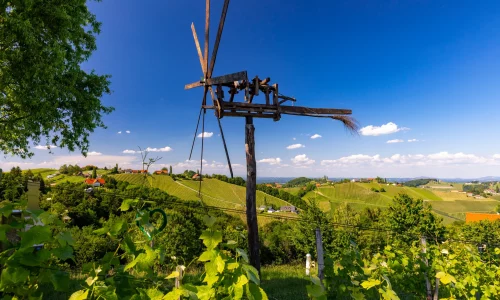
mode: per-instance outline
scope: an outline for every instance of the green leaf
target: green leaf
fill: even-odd
[[[3,224],[1,225],[0,226],[0,241],[6,242],[7,241],[6,232],[12,228],[8,225]]]
[[[88,294],[88,290],[80,290],[75,292],[70,296],[69,300],[82,300],[87,299]]]
[[[366,289],[369,289],[373,287],[381,284],[382,282],[380,280],[376,279],[371,279],[371,278],[366,281],[363,281],[361,284],[362,287]]]
[[[327,299],[323,287],[320,285],[307,285],[306,287],[308,295],[312,297],[314,299],[321,299],[321,300],[325,299],[325,300]]]
[[[161,300],[163,297],[164,296],[162,292],[156,289],[147,289],[146,292],[146,296],[147,294],[148,299],[155,300]]]
[[[251,282],[250,283],[246,285],[246,296],[247,296],[249,300],[268,300],[267,294],[257,285]]]
[[[43,265],[45,262],[51,258],[51,252],[45,249],[42,249],[34,253],[33,253],[32,249],[28,248],[24,251],[19,251],[16,253],[19,257],[19,261],[22,265],[36,267]]]
[[[242,266],[243,270],[245,271],[248,278],[251,281],[258,285],[260,285],[260,281],[258,272],[254,267],[250,265],[245,264],[243,265]]]
[[[216,220],[216,218],[208,215],[204,215],[206,216],[203,216],[203,221],[205,225],[209,228],[210,228],[215,224]]]
[[[100,235],[107,234],[109,232],[109,228],[108,227],[104,227],[93,231],[94,234]]]
[[[74,241],[70,231],[66,231],[64,232],[60,232],[56,237],[57,241],[61,244],[59,245],[63,246],[63,247],[67,245],[73,246],[74,245]]]
[[[440,278],[439,278],[441,283],[445,284],[446,285],[450,283],[451,282],[456,283],[456,279],[451,275],[449,274],[447,274],[445,275]]]
[[[121,243],[121,247],[126,253],[131,254],[136,254],[136,247],[131,238],[129,235],[125,235],[123,239],[123,243]]]
[[[89,277],[84,281],[86,282],[88,286],[92,286],[98,279],[98,277],[96,276],[94,277]]]
[[[205,261],[209,261],[213,260],[216,255],[217,255],[217,252],[213,250],[209,250],[202,253],[198,259],[198,261],[205,262]]]
[[[64,261],[68,259],[72,259],[74,260],[72,247],[68,246],[64,246],[66,247],[57,248],[52,250],[52,252],[55,256]]]
[[[247,277],[243,274],[241,274],[238,278],[235,284],[238,287],[242,287],[248,283],[249,281]]]
[[[27,270],[21,267],[6,267],[8,268],[2,270],[1,277],[1,282],[3,286],[6,283],[17,284],[21,283],[27,280],[30,274],[31,273]]]
[[[123,201],[120,207],[120,210],[123,211],[128,211],[130,208],[131,204],[137,203],[139,201],[135,199],[127,199]]]
[[[222,242],[222,233],[218,231],[206,230],[205,229],[200,237],[203,241],[204,245],[210,250],[214,249],[218,244]]]
[[[241,256],[243,260],[247,263],[249,262],[249,259],[247,254],[246,251],[240,248],[236,248],[236,252],[237,252],[239,256]]]
[[[173,271],[171,274],[166,277],[166,279],[170,279],[175,278],[180,276],[180,275],[178,271]]]
[[[125,220],[123,219],[117,219],[110,228],[109,233],[114,236],[118,236],[122,231],[126,230],[126,226],[127,224]]]
[[[21,248],[32,247],[36,244],[40,244],[46,242],[50,240],[52,236],[50,228],[47,226],[33,226],[27,231],[23,233],[22,232],[21,241]]]
[[[215,259],[215,263],[217,268],[217,271],[222,274],[224,270],[225,266],[225,262],[219,254]]]
[[[70,281],[69,274],[65,272],[61,271],[57,271],[53,273],[52,273],[50,278],[53,285],[56,291],[64,291],[68,290]]]

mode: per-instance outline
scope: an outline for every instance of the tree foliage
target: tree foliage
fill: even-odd
[[[96,36],[100,31],[100,24],[88,9],[86,0],[36,0],[30,1],[13,0],[0,2],[0,150],[7,154],[19,155],[23,158],[33,156],[30,146],[31,141],[36,144],[43,143],[65,147],[72,151],[79,149],[84,155],[88,150],[88,135],[99,127],[105,127],[101,117],[114,109],[101,104],[101,97],[110,92],[109,75],[98,75],[95,71],[87,72],[81,68],[81,64],[87,60],[96,49]]]

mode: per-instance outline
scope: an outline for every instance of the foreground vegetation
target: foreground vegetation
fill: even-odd
[[[4,200],[0,213],[11,221],[1,225],[0,238],[4,250],[0,256],[2,271],[0,289],[4,296],[29,297],[87,299],[219,299],[223,298],[274,299],[342,299],[350,297],[356,299],[424,299],[427,295],[426,281],[430,283],[430,292],[442,298],[470,298],[478,295],[486,299],[497,298],[500,275],[500,222],[484,222],[446,227],[427,203],[404,194],[396,195],[386,210],[374,206],[360,210],[342,202],[326,215],[314,199],[310,199],[297,220],[275,220],[260,227],[261,259],[264,266],[262,276],[247,263],[245,225],[240,219],[219,210],[208,210],[197,201],[182,200],[159,189],[109,178],[106,186],[87,193],[82,183],[61,183],[53,187],[42,186],[40,196],[40,210],[24,210],[23,218],[11,216],[13,209],[24,208],[28,195],[25,183],[36,178],[33,173],[13,169],[0,180],[0,192]],[[308,252],[316,259],[315,228],[321,229],[326,260],[325,279],[321,285],[317,278],[303,275],[303,261]],[[180,288],[174,288],[173,279],[178,276],[178,265],[187,272]],[[164,210],[169,218],[166,227],[160,231],[161,215],[148,213],[156,209]],[[24,223],[38,224],[23,233]],[[42,249],[33,249],[34,244],[43,244]],[[422,236],[426,239],[425,247],[421,242]]]

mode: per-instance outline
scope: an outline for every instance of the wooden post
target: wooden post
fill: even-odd
[[[246,211],[248,231],[248,239],[250,260],[250,264],[256,268],[260,272],[260,255],[259,251],[260,247],[259,243],[258,230],[256,207],[256,170],[255,147],[253,118],[248,116],[246,117],[245,134],[245,145],[247,169],[246,196]]]
[[[308,252],[308,254],[306,254],[306,275],[308,276],[310,275],[311,261],[311,256]]]
[[[316,238],[316,248],[317,252],[318,268],[318,276],[322,281],[324,278],[324,258],[322,240],[321,232],[319,228],[316,228],[315,232]]]
[[[432,299],[432,294],[431,285],[428,277],[427,270],[424,274],[425,279],[426,283],[426,289],[427,299],[430,300]],[[422,253],[425,254],[426,252],[426,237],[424,236],[421,237]],[[426,266],[428,266],[428,262],[427,258],[426,259],[424,256],[423,261]]]

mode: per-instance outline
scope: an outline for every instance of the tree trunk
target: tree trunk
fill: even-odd
[[[247,169],[246,196],[246,209],[248,232],[249,253],[250,259],[250,264],[256,268],[260,272],[260,261],[258,228],[256,208],[256,170],[255,147],[253,117],[246,117],[245,136],[245,145]]]

